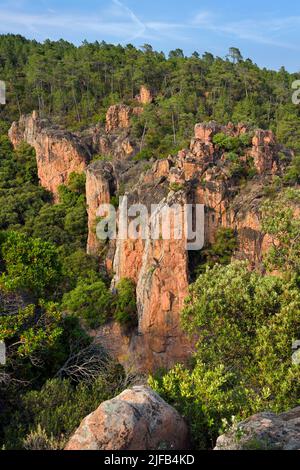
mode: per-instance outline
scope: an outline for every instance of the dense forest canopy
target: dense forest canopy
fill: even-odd
[[[275,131],[282,143],[299,148],[300,111],[298,106],[293,105],[291,98],[293,81],[300,78],[300,74],[290,74],[283,67],[278,71],[261,69],[249,59],[244,60],[238,49],[231,48],[226,58],[215,57],[208,52],[200,56],[196,51],[189,57],[185,57],[181,49],[175,49],[166,57],[164,53],[155,51],[147,43],[139,49],[130,44],[125,46],[108,44],[103,41],[91,43],[85,41],[78,47],[63,40],[55,42],[48,40],[42,44],[34,40],[28,40],[18,35],[0,35],[0,76],[7,84],[7,105],[1,108],[0,119],[11,121],[17,119],[19,115],[37,109],[42,116],[49,117],[74,130],[103,121],[108,105],[121,102],[130,104],[138,92],[141,85],[146,84],[156,93],[156,105],[150,105],[136,126],[136,133],[142,133],[145,125],[147,129],[146,144],[150,149],[164,153],[173,147],[181,146],[191,137],[194,123],[214,119],[222,123],[244,121],[263,128],[269,128]]]

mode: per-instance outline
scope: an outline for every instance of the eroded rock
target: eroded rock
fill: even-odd
[[[300,450],[300,407],[299,407],[285,413],[278,414],[267,412],[256,414],[245,421],[240,423],[229,432],[219,437],[216,444],[215,450]]]
[[[184,450],[189,448],[188,433],[187,425],[181,416],[156,393],[148,387],[142,386],[136,386],[129,390],[126,390],[114,399],[104,402],[92,413],[84,419],[66,446],[65,450],[157,450],[161,449],[176,450]]]
[[[39,119],[37,112],[35,111],[30,115],[21,117],[19,122],[13,123],[9,132],[9,137],[14,147],[17,147],[23,140],[34,148],[36,152],[38,175],[41,185],[54,194],[55,201],[58,197],[58,186],[67,183],[69,175],[73,172],[82,173],[85,169],[91,157],[90,151],[77,135],[64,131],[57,127],[51,126],[48,120]]]

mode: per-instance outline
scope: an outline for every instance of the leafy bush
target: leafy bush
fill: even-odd
[[[48,438],[46,431],[39,424],[35,430],[30,431],[28,435],[23,439],[23,446],[25,450],[56,450],[63,449],[63,445],[59,439],[58,440],[54,439],[52,435]]]
[[[229,152],[233,152],[237,154],[241,154],[239,153],[245,148],[249,147],[251,144],[252,136],[246,133],[235,137],[229,136],[221,132],[222,133],[217,133],[213,138],[213,143],[223,149]]]
[[[31,304],[24,308],[19,310],[18,314],[14,315],[5,315],[0,317],[0,341],[5,341],[7,345],[14,344],[10,348],[10,358],[13,353],[20,358],[29,357],[40,352],[48,349],[54,345],[59,337],[62,333],[61,322],[62,319],[56,305],[52,303],[46,304],[41,303],[40,309]]]
[[[291,343],[300,335],[300,293],[294,280],[288,281],[271,276],[262,276],[254,272],[250,272],[244,263],[235,263],[225,267],[217,265],[205,272],[191,287],[182,316],[182,323],[185,330],[191,335],[198,338],[196,349],[194,366],[190,369],[176,367],[159,379],[150,383],[172,404],[188,418],[194,432],[195,446],[201,447],[214,442],[224,419],[230,422],[232,415],[241,420],[259,411],[272,410],[278,413],[299,404],[300,390],[300,369],[291,363]]]
[[[116,287],[117,293],[114,306],[114,317],[121,325],[130,326],[136,326],[137,322],[137,317],[136,294],[136,288],[134,283],[131,279],[124,278],[119,281]]]
[[[188,369],[181,365],[177,365],[164,375],[149,376],[149,385],[161,395],[165,400],[173,405],[180,413],[184,417],[188,420],[193,441],[193,445],[198,449],[205,449],[214,447],[215,438],[221,433],[222,420],[226,417],[231,418],[243,405],[245,401],[245,392],[242,387],[238,384],[234,373],[227,371],[224,365],[215,366],[215,368],[206,366],[198,360],[192,370]]]
[[[70,290],[74,289],[79,281],[84,281],[90,283],[94,282],[99,280],[98,265],[98,261],[96,257],[86,254],[86,251],[83,249],[79,249],[66,256],[64,252],[60,257],[62,265],[62,271],[64,279],[64,290]]]
[[[101,279],[88,285],[85,281],[80,281],[75,289],[70,292],[65,294],[63,298],[62,307],[70,314],[77,316],[86,320],[89,326],[95,327],[105,323],[109,317],[112,311],[112,294]]]
[[[1,255],[5,265],[6,272],[2,274],[1,281],[5,287],[11,290],[24,290],[37,297],[45,297],[54,292],[61,279],[61,268],[56,247],[52,244],[38,239],[28,237],[24,234],[15,232],[9,232],[1,247]]]
[[[6,449],[19,449],[40,445],[43,450],[54,447],[58,449],[63,447],[70,436],[79,425],[82,419],[93,411],[104,401],[111,398],[121,392],[123,372],[122,368],[112,363],[110,369],[106,368],[104,373],[99,375],[92,385],[81,382],[76,386],[68,380],[54,379],[48,380],[40,390],[32,390],[25,393],[21,396],[15,410],[5,431]]]
[[[300,155],[296,155],[293,160],[291,164],[288,168],[284,176],[284,179],[286,183],[293,184],[299,184],[300,182]]]
[[[281,270],[290,275],[296,274],[300,276],[300,242],[299,238],[300,228],[300,218],[294,215],[295,209],[294,204],[300,201],[300,191],[296,189],[294,190],[286,190],[278,194],[276,198],[272,200],[268,199],[262,206],[262,230],[276,239],[276,244],[271,247],[265,258],[265,262],[268,268],[274,270]]]
[[[181,184],[179,183],[174,182],[169,185],[169,190],[172,191],[177,192],[182,190],[183,188],[184,190],[184,184]]]
[[[199,252],[196,252],[190,255],[190,267],[192,279],[194,280],[206,270],[207,266],[212,267],[216,264],[225,265],[229,264],[234,253],[238,246],[236,234],[233,229],[222,227],[218,229],[215,238],[215,242],[209,247]]]

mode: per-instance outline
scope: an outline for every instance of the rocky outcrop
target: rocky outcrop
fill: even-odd
[[[123,105],[112,105],[108,110],[106,116],[106,129],[107,133],[113,132],[118,129],[127,129],[130,125],[130,119],[132,114],[132,110],[129,106]]]
[[[84,419],[75,433],[70,439],[65,450],[161,450],[165,449],[172,450],[184,450],[189,449],[188,430],[183,418],[156,393],[148,387],[142,386],[137,386],[130,390],[126,390],[114,399],[102,403],[99,408]]]
[[[96,234],[96,226],[99,207],[103,204],[109,204],[112,196],[116,193],[117,185],[113,166],[108,162],[95,162],[88,167],[86,174],[86,199],[88,211],[88,231],[87,252],[91,255],[99,255],[99,248],[100,244]]]
[[[172,226],[169,238],[143,239],[142,234],[134,239],[130,235],[103,243],[96,237],[96,228],[100,205],[112,202],[116,205],[119,196],[126,194],[128,206],[142,203],[151,213],[151,205],[156,204],[156,218],[164,217],[164,208],[176,205],[183,209],[185,204],[202,204],[205,208],[204,231],[206,245],[214,242],[217,230],[221,227],[231,227],[237,235],[239,245],[234,257],[248,261],[251,267],[262,268],[262,256],[273,241],[260,230],[260,205],[264,195],[264,189],[275,175],[282,175],[283,167],[291,158],[291,153],[278,144],[272,132],[252,129],[242,124],[222,126],[215,122],[197,124],[189,147],[163,160],[145,162],[132,158],[139,150],[139,142],[129,134],[132,115],[142,112],[143,108],[134,108],[124,105],[116,105],[109,108],[105,128],[100,124],[80,133],[72,134],[50,125],[48,121],[39,119],[36,113],[21,118],[20,122],[12,125],[9,136],[16,147],[23,139],[36,149],[39,176],[42,185],[54,193],[56,200],[58,185],[66,182],[70,173],[86,170],[86,192],[89,230],[87,248],[89,254],[101,256],[101,264],[113,278],[112,287],[116,289],[119,279],[130,278],[135,282],[138,308],[138,328],[129,333],[111,323],[100,329],[97,336],[111,349],[114,356],[124,365],[145,371],[171,366],[188,358],[192,350],[192,341],[187,340],[180,327],[180,315],[188,289],[195,253],[186,251],[186,237],[176,238]],[[241,187],[239,177],[234,173],[228,154],[221,145],[216,145],[214,137],[218,132],[230,137],[239,137],[246,133],[250,136],[248,145],[243,144],[243,150],[234,155],[236,166],[246,170],[249,164],[257,173],[249,182]],[[150,90],[141,89],[140,102],[146,105],[150,98]],[[96,156],[93,163],[86,165],[91,156]],[[156,221],[149,218],[149,227]],[[128,217],[128,223],[133,219]]]
[[[252,267],[262,267],[262,256],[273,241],[260,230],[260,206],[266,184],[271,181],[274,171],[279,174],[282,170],[278,154],[282,149],[276,142],[273,134],[266,131],[254,131],[253,143],[248,146],[240,157],[241,165],[251,157],[258,174],[241,189],[238,179],[230,172],[230,163],[226,158],[226,152],[213,143],[213,138],[216,133],[222,132],[229,136],[238,136],[250,131],[245,125],[233,126],[221,126],[214,122],[195,125],[195,134],[190,147],[167,159],[156,161],[149,170],[141,174],[138,181],[128,176],[136,164],[127,160],[127,167],[113,169],[118,186],[125,177],[131,183],[127,202],[128,206],[138,203],[144,205],[150,214],[151,204],[156,204],[156,218],[162,215],[165,207],[171,207],[175,204],[182,208],[187,204],[201,204],[205,206],[204,234],[206,244],[213,243],[217,230],[221,227],[231,228],[236,232],[238,240],[238,248],[234,256],[238,259],[247,260]],[[112,327],[99,330],[99,338],[113,348],[113,353],[124,365],[148,371],[160,367],[169,367],[188,358],[192,350],[192,341],[187,340],[180,327],[180,313],[183,307],[190,280],[190,271],[195,253],[186,251],[186,238],[175,239],[172,226],[170,239],[149,239],[125,237],[110,243],[109,255],[106,264],[114,275],[113,287],[116,287],[119,280],[126,277],[132,279],[136,284],[138,312],[138,329],[129,335],[123,331],[114,332],[114,341],[109,341],[112,336]],[[103,193],[95,196],[95,201],[108,199],[107,183],[103,185],[101,172],[98,185]],[[127,346],[128,355],[124,354],[124,342]],[[96,202],[92,215],[96,212]],[[153,223],[150,218],[149,226]]]
[[[278,167],[278,162],[276,158],[279,149],[274,135],[272,131],[257,130],[254,134],[252,142],[253,147],[252,148],[251,155],[254,160],[254,164],[258,174],[263,175],[271,172],[276,174]]]
[[[138,96],[137,95],[137,100],[143,105],[151,104],[153,101],[154,97],[152,92],[146,85],[142,85],[140,89],[140,92]]]
[[[9,136],[12,143],[16,148],[23,140],[35,149],[37,162],[38,174],[41,185],[53,193],[56,200],[58,196],[58,186],[67,182],[69,175],[73,172],[80,173],[84,171],[91,156],[88,147],[82,143],[81,139],[76,135],[53,126],[47,120],[39,119],[37,112],[33,112],[32,115],[21,117],[19,122],[13,123],[9,132]]]
[[[216,444],[215,450],[300,450],[300,407],[295,409],[278,415],[269,412],[261,413],[253,416],[247,420],[238,424],[229,432],[219,437]]]
[[[132,116],[141,114],[143,112],[143,108],[135,107],[135,108],[122,104],[117,104],[119,105],[114,105],[109,108],[106,115],[106,132],[111,133],[121,129],[129,129],[131,122],[131,118]]]

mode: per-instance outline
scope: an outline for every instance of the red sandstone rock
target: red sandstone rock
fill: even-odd
[[[49,126],[48,122],[38,118],[37,112],[33,112],[31,116],[22,116],[19,122],[14,122],[9,132],[9,137],[14,147],[17,147],[23,140],[35,148],[36,154],[38,173],[41,185],[53,193],[56,200],[58,196],[57,192],[58,186],[67,182],[71,172],[82,173],[85,169],[90,156],[88,148],[82,144],[79,138],[73,134]]]
[[[119,105],[114,105],[109,108],[106,115],[106,132],[109,133],[116,131],[116,130],[127,129],[130,127],[131,119],[132,116],[141,114],[143,112],[143,108],[135,107],[137,108],[132,108],[126,105],[122,104],[117,104]]]
[[[99,127],[92,132],[92,145],[96,151],[111,156],[112,162],[97,161],[88,167],[86,189],[89,231],[87,248],[88,253],[97,255],[101,246],[95,232],[98,207],[104,203],[108,203],[124,182],[129,188],[129,196],[132,203],[143,203],[149,208],[152,203],[160,205],[160,211],[165,204],[179,203],[182,207],[185,203],[191,202],[205,205],[205,243],[213,243],[217,231],[221,226],[233,228],[237,233],[239,247],[235,255],[239,259],[247,259],[251,266],[261,266],[262,257],[273,241],[261,232],[259,206],[264,185],[263,177],[269,178],[274,171],[280,174],[282,163],[277,156],[281,148],[276,142],[272,132],[259,130],[255,131],[252,144],[241,158],[252,157],[258,173],[256,183],[252,182],[242,191],[226,171],[226,154],[213,144],[213,136],[218,132],[223,132],[234,137],[250,131],[244,124],[221,126],[216,123],[198,124],[195,128],[195,135],[190,147],[164,160],[158,160],[144,174],[140,169],[139,164],[130,160],[138,145],[131,141],[128,129],[132,114],[142,112],[142,108],[133,109],[119,104],[108,109],[106,132]],[[107,347],[122,364],[145,371],[153,370],[159,367],[170,367],[177,362],[183,362],[190,354],[193,346],[180,329],[180,315],[188,289],[189,279],[189,259],[184,240],[176,240],[172,236],[170,240],[134,240],[128,239],[109,242],[107,258],[104,263],[109,271],[115,273],[113,286],[123,277],[132,278],[137,285],[138,329],[129,336],[113,324],[100,329],[97,336],[107,343]],[[36,149],[39,175],[42,184],[56,195],[58,185],[65,182],[72,171],[83,171],[90,154],[78,136],[52,128],[35,113],[13,124],[9,134],[15,147],[24,139]],[[170,190],[171,183],[178,183],[183,190],[176,193]]]
[[[236,254],[237,259],[247,259],[251,266],[261,266],[263,254],[273,241],[260,231],[259,206],[263,184],[250,182],[246,192],[234,187],[235,183],[226,172],[222,151],[213,144],[212,137],[215,133],[221,131],[233,136],[250,131],[244,124],[237,125],[219,126],[215,123],[197,125],[195,130],[196,138],[192,140],[190,150],[182,150],[177,155],[164,160],[158,160],[141,178],[133,194],[135,202],[150,204],[155,203],[163,206],[166,202],[170,205],[176,201],[181,205],[191,202],[205,205],[205,243],[213,243],[218,229],[222,226],[234,229],[237,233],[239,247]],[[137,299],[139,320],[138,329],[129,339],[120,332],[114,342],[114,353],[118,360],[128,366],[147,371],[162,367],[171,367],[174,363],[185,361],[192,351],[193,343],[185,337],[180,327],[180,315],[188,289],[189,281],[189,261],[184,240],[175,240],[172,236],[170,240],[117,240],[114,253],[107,263],[115,274],[114,285],[122,278],[127,277],[133,279],[137,285]],[[254,148],[258,151],[262,169],[270,168],[270,162],[276,163],[278,149],[271,133],[256,131],[253,141]],[[192,181],[192,191],[175,193],[168,194],[171,183],[179,183],[183,188]],[[121,345],[125,340],[127,345],[127,358]],[[106,190],[102,187],[103,195],[99,199],[106,200]],[[110,332],[105,332],[104,336],[109,342]],[[250,146],[247,152],[254,151]],[[240,158],[246,159],[247,154]],[[239,191],[240,197],[235,196]]]
[[[276,147],[275,149],[276,142],[275,137],[272,131],[257,130],[254,135],[252,143],[253,145],[252,151],[252,155],[254,159],[254,163],[257,170],[260,175],[271,173],[274,165],[274,158],[276,154]]]
[[[235,426],[227,433],[219,437],[214,450],[253,450],[255,442],[255,449],[266,450],[300,450],[300,407],[291,410],[283,413],[277,414],[270,412],[259,413],[251,417]]]
[[[86,199],[88,211],[88,235],[87,250],[88,254],[95,255],[99,254],[100,241],[97,239],[96,230],[96,226],[98,214],[97,213],[98,209],[101,204],[109,204],[112,196],[116,189],[116,184],[113,167],[110,163],[98,161],[89,166],[86,173]]]
[[[140,93],[137,98],[140,103],[144,105],[151,104],[153,100],[153,95],[151,91],[147,86],[143,85],[142,85],[140,89]]]
[[[114,399],[102,403],[99,408],[84,419],[66,446],[65,450],[158,450],[162,449],[175,450],[187,450],[189,446],[187,426],[182,417],[156,393],[148,387],[142,386],[137,386],[130,390],[126,390]]]
[[[129,106],[123,105],[112,105],[108,110],[106,116],[106,130],[108,133],[114,131],[118,129],[127,129],[130,125],[130,119],[132,114],[132,110]]]

